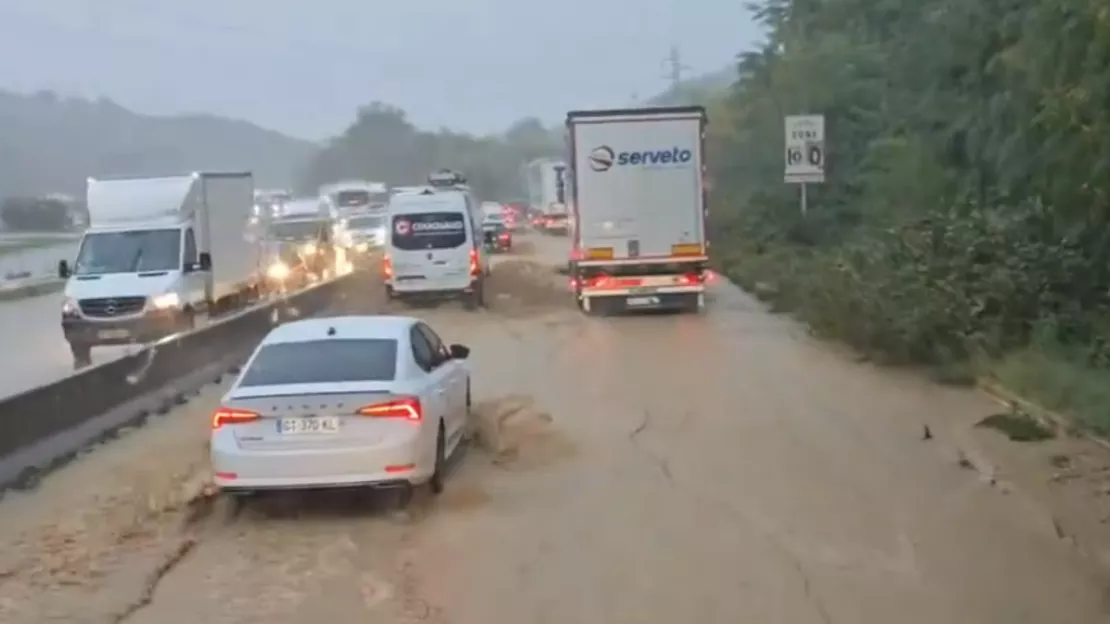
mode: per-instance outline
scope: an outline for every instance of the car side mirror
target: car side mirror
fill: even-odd
[[[66,279],[70,277],[71,273],[71,269],[68,262],[64,259],[58,261],[57,267],[57,271],[58,277],[62,279]]]
[[[212,260],[211,255],[207,252],[201,252],[199,255],[199,261],[200,262],[196,263],[199,271],[210,271],[212,267]]]
[[[470,353],[470,349],[466,346],[459,344],[453,344],[448,348],[452,359],[467,359]]]

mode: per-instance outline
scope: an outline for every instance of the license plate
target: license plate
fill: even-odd
[[[339,423],[338,418],[330,417],[322,418],[283,418],[278,421],[278,433],[285,435],[316,434],[326,434],[337,433],[339,428]]]
[[[101,339],[124,339],[129,337],[130,335],[129,331],[125,329],[107,329],[98,331],[98,337]]]
[[[651,293],[657,291],[656,287],[649,286],[645,287],[641,286],[642,287],[635,287],[630,289],[630,292],[635,293],[641,294],[646,293]]]
[[[660,301],[659,297],[650,296],[646,297],[629,297],[626,303],[630,306],[645,306],[658,305]]]

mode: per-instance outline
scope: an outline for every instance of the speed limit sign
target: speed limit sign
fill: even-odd
[[[798,115],[785,117],[785,182],[790,183],[823,183],[825,179],[825,121],[823,115]]]

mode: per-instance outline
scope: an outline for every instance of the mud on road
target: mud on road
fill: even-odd
[[[0,622],[119,622],[158,623],[438,622],[451,624],[749,622],[884,624],[1030,622],[1089,624],[1106,620],[1105,575],[1100,565],[1059,535],[1052,510],[1023,488],[1024,472],[1008,473],[1009,489],[969,468],[980,465],[968,431],[996,406],[972,394],[853,364],[807,338],[727,284],[714,293],[714,308],[700,316],[599,319],[580,316],[553,267],[564,257],[557,240],[538,239],[532,257],[501,257],[490,284],[489,310],[469,313],[456,304],[412,310],[380,300],[374,287],[337,304],[337,312],[403,310],[426,318],[451,341],[471,345],[475,395],[474,444],[440,498],[420,497],[408,511],[396,511],[389,496],[331,493],[269,497],[236,512],[210,494],[206,471],[207,419],[224,387],[211,386],[181,408],[99,449],[44,480],[38,491],[7,498],[0,506]]]

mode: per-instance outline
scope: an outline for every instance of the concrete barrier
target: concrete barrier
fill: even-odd
[[[55,382],[0,400],[0,486],[28,484],[38,474],[67,459],[88,444],[121,427],[129,425],[155,411],[163,411],[191,391],[224,373],[243,360],[275,324],[294,318],[316,315],[327,310],[336,296],[361,274],[351,274],[310,288],[281,299],[251,308],[194,331],[167,338],[126,357],[83,370]]]

